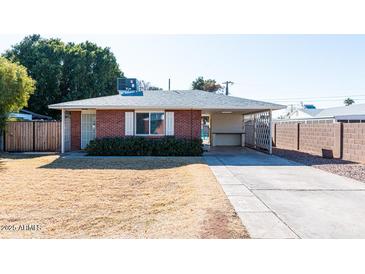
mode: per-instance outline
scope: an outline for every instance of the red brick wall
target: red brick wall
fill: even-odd
[[[96,134],[97,138],[108,137],[125,136],[125,112],[128,110],[96,110]],[[191,136],[194,138],[200,138],[201,130],[201,110],[165,110],[168,111],[174,111],[174,130],[176,138],[190,138]]]
[[[81,149],[81,111],[71,111],[71,149],[72,151]]]
[[[298,124],[296,123],[279,123],[274,126],[274,133],[273,133],[275,145],[279,148],[292,149],[296,150],[298,147]],[[275,131],[275,127],[276,125],[276,129]]]
[[[360,163],[365,163],[365,123],[343,123],[343,159],[351,161],[362,162]]]
[[[97,110],[96,113],[96,138],[111,137],[120,137],[125,135],[125,110]]]
[[[175,137],[180,138],[200,138],[201,136],[201,111],[199,110],[165,110],[168,111],[173,111],[174,113],[174,131]]]

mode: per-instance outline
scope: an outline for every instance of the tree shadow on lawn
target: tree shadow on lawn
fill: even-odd
[[[123,170],[143,170],[166,169],[175,168],[189,165],[194,164],[205,164],[205,163],[202,157],[136,157],[110,158],[106,157],[100,158],[90,158],[86,157],[78,158],[67,158],[60,157],[50,163],[45,165],[38,168],[53,169],[69,169],[76,170],[95,169],[106,170],[110,169]]]
[[[13,152],[1,152],[0,155],[0,160],[5,160],[9,159],[13,160],[22,159],[29,159],[36,158],[53,155],[57,155],[57,153],[36,153],[30,152],[32,153]]]
[[[2,159],[0,155],[0,171],[5,169],[5,163],[3,159],[3,157]]]
[[[0,171],[6,169],[5,164],[6,161],[11,160],[31,159],[47,156],[47,154],[38,154],[34,153],[30,154],[24,153],[14,153],[4,152],[0,152]]]

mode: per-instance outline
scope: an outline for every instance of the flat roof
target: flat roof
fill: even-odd
[[[92,98],[88,99],[65,102],[49,105],[49,108],[54,109],[78,109],[82,108],[105,109],[188,109],[211,110],[222,110],[226,109],[239,111],[242,110],[276,110],[285,108],[287,106],[266,102],[219,94],[198,90],[177,90],[163,91],[159,90],[157,91],[144,91],[142,96],[126,96],[116,95]]]

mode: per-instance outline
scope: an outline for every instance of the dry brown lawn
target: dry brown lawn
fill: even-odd
[[[65,159],[56,155],[48,156],[16,156],[4,154],[0,156],[0,238],[249,238],[248,234],[210,170],[201,158],[95,158]],[[19,229],[28,224],[40,225],[40,230],[27,231]]]

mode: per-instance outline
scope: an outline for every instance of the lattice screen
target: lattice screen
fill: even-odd
[[[271,133],[271,121],[272,119],[270,110],[263,112],[249,115],[245,115],[244,121],[245,137],[245,144],[249,147],[257,148],[265,150],[271,153],[272,148]]]
[[[244,123],[245,141],[245,145],[249,147],[255,147],[255,130],[254,117],[251,117],[251,114],[250,117],[246,118],[246,115],[245,118]]]

